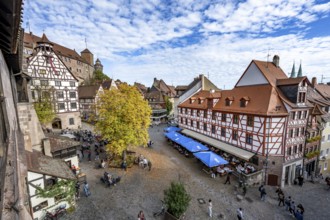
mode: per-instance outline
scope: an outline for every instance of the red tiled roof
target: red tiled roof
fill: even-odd
[[[86,86],[79,86],[78,89],[78,94],[79,98],[95,98],[96,95],[100,87],[100,85],[88,85]]]
[[[272,86],[276,86],[276,81],[280,79],[285,79],[289,78],[287,76],[280,67],[276,67],[276,65],[272,62],[268,62],[262,61],[255,60],[251,61],[254,62],[258,68],[264,75],[268,81]]]
[[[317,83],[316,88],[322,95],[328,99],[330,99],[330,85],[324,84],[318,84]]]
[[[286,85],[294,85],[298,84],[302,81],[308,77],[305,76],[303,77],[292,78],[282,79],[278,79],[276,84],[279,86]]]

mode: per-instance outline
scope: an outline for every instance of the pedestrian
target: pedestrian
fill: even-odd
[[[149,159],[148,162],[149,171],[151,171],[152,165],[151,161]]]
[[[287,212],[289,210],[291,202],[291,196],[290,196],[286,198],[285,201],[285,205]]]
[[[298,210],[301,214],[302,216],[304,213],[304,206],[303,208],[302,204],[298,204],[297,207],[297,212]]]
[[[95,160],[99,160],[99,150],[97,149],[95,149]]]
[[[121,165],[121,168],[126,171],[127,171],[127,165],[126,160],[124,160]]]
[[[78,180],[75,185],[76,194],[75,194],[77,199],[81,198],[80,197],[80,184]]]
[[[275,191],[278,195],[278,199],[279,197],[279,195],[284,192],[282,190],[278,185],[276,188],[276,191]]]
[[[87,197],[91,195],[88,183],[87,182],[86,180],[84,183],[84,187],[83,187],[86,198]]]
[[[91,159],[91,150],[88,150],[88,160],[90,163]]]
[[[208,209],[209,213],[209,217],[212,218],[212,201],[213,200],[209,199],[209,204]]]
[[[138,215],[138,220],[145,220],[145,217],[143,211],[141,210]]]
[[[81,152],[82,158],[84,158],[84,150],[82,146],[80,150]]]
[[[240,209],[237,209],[237,216],[238,220],[243,220],[243,212],[242,208],[238,208]]]
[[[231,184],[230,179],[230,173],[227,173],[226,180],[224,184],[228,184],[227,183]]]
[[[266,195],[267,194],[265,188],[263,187],[262,186],[260,194],[262,202],[263,201],[265,201]]]
[[[243,183],[243,187],[242,188],[243,192],[243,196],[245,196],[247,191],[246,183]]]
[[[303,185],[304,179],[302,175],[301,174],[298,178],[299,186],[302,187]]]
[[[290,207],[289,208],[290,214],[294,216],[296,211],[296,206],[294,201],[291,201]]]
[[[284,207],[285,206],[284,201],[285,199],[284,194],[282,191],[278,196],[279,203],[278,206],[281,206],[281,203]]]

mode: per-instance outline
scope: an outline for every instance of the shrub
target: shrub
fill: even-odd
[[[189,205],[189,203],[191,199],[190,195],[187,193],[183,184],[179,182],[178,183],[174,182],[172,182],[170,187],[166,190],[164,190],[164,200],[165,204],[168,209],[167,211],[171,214],[177,218],[181,218],[180,217],[187,209]]]

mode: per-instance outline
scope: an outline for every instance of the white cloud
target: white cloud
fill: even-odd
[[[31,30],[40,36],[44,30],[50,40],[81,52],[85,47],[85,36],[87,39],[89,48],[95,56],[100,58],[105,67],[106,73],[119,79],[131,83],[138,81],[150,86],[154,77],[161,78],[171,85],[187,84],[197,75],[203,73],[209,76],[220,88],[233,86],[252,59],[266,60],[269,47],[272,55],[279,54],[281,58],[281,65],[288,73],[295,58],[297,62],[301,59],[303,63],[303,70],[308,76],[326,74],[330,71],[330,67],[326,60],[330,60],[330,45],[329,32],[325,32],[324,37],[314,37],[305,38],[306,34],[313,32],[313,28],[310,24],[321,19],[326,19],[330,10],[330,3],[318,4],[314,1],[306,0],[278,0],[218,1],[170,0],[166,1],[156,0],[99,0],[95,1],[87,0],[72,0],[69,5],[66,0],[31,0],[26,2],[24,15],[25,22],[29,19]]]

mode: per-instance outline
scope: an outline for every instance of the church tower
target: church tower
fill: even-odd
[[[103,65],[102,65],[100,60],[97,58],[97,59],[94,66],[95,71],[97,70],[101,70],[99,71],[103,72]]]

